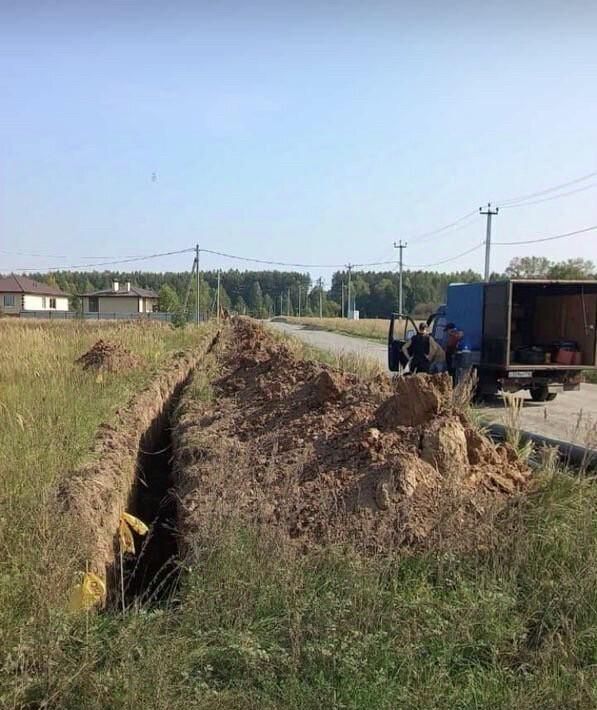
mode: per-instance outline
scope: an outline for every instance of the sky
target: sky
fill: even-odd
[[[453,258],[484,241],[485,218],[477,214],[436,235],[422,236],[487,204],[504,205],[493,221],[494,242],[543,237],[597,225],[597,174],[560,192],[586,188],[569,196],[507,209],[509,198],[539,192],[597,171],[597,4],[579,1],[504,2],[485,7],[473,2],[286,2],[166,2],[5,1],[0,4],[0,272],[72,265],[182,249],[194,246],[268,260],[327,265],[395,260],[394,240],[407,240],[406,265],[434,263]],[[597,231],[537,245],[494,246],[491,269],[502,271],[512,257],[536,254],[556,260],[578,257],[597,260]],[[182,254],[122,265],[122,269],[188,270],[193,255]],[[481,248],[433,268],[482,270],[484,255]],[[259,268],[250,264],[202,253],[204,268]],[[311,273],[329,280],[333,268],[316,268]]]

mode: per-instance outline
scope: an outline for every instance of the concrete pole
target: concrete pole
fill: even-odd
[[[403,251],[407,246],[407,242],[403,243],[401,239],[397,245],[394,241],[394,248],[399,250],[399,313],[402,314],[403,312]]]
[[[488,283],[490,276],[490,263],[491,241],[491,234],[492,216],[498,214],[499,208],[491,209],[491,203],[488,203],[485,212],[483,208],[479,208],[480,214],[487,216],[485,249],[485,257],[484,280]]]
[[[196,324],[199,325],[200,323],[200,281],[199,283],[200,275],[200,268],[199,257],[200,251],[198,243],[196,246],[196,297],[197,301],[196,308]]]

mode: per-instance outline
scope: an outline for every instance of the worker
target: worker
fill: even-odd
[[[463,331],[458,328],[455,323],[450,322],[444,327],[445,339],[445,349],[447,369],[451,376],[453,377],[455,372],[454,361],[454,356],[464,335]]]
[[[421,322],[418,327],[418,332],[408,341],[404,345],[402,351],[409,359],[410,368],[409,366],[410,373],[428,373],[430,369],[431,336],[427,332],[427,323]]]

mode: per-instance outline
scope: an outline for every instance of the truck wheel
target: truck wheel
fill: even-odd
[[[544,402],[549,400],[550,396],[549,390],[547,385],[536,385],[530,387],[530,392],[532,400],[536,402]]]
[[[552,392],[548,393],[547,400],[545,401],[553,401],[557,397],[557,393],[555,392]]]

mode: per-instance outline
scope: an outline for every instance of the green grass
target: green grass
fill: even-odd
[[[496,524],[493,548],[472,555],[426,554],[367,558],[343,549],[312,550],[301,556],[278,537],[256,530],[231,527],[201,548],[175,599],[161,607],[122,614],[69,615],[65,610],[65,597],[73,574],[68,555],[75,542],[46,515],[48,494],[64,472],[84,458],[95,429],[146,380],[168,351],[197,341],[197,332],[118,327],[114,332],[102,329],[101,336],[117,339],[149,359],[146,369],[106,377],[102,383],[72,366],[72,360],[97,338],[98,330],[34,329],[27,337],[16,329],[0,339],[2,400],[0,482],[0,708],[134,708],[174,710],[186,708],[389,708],[588,709],[597,706],[597,491],[594,482],[561,474],[540,476],[534,493],[511,507]],[[192,386],[196,397],[210,397],[210,381],[199,373]]]

